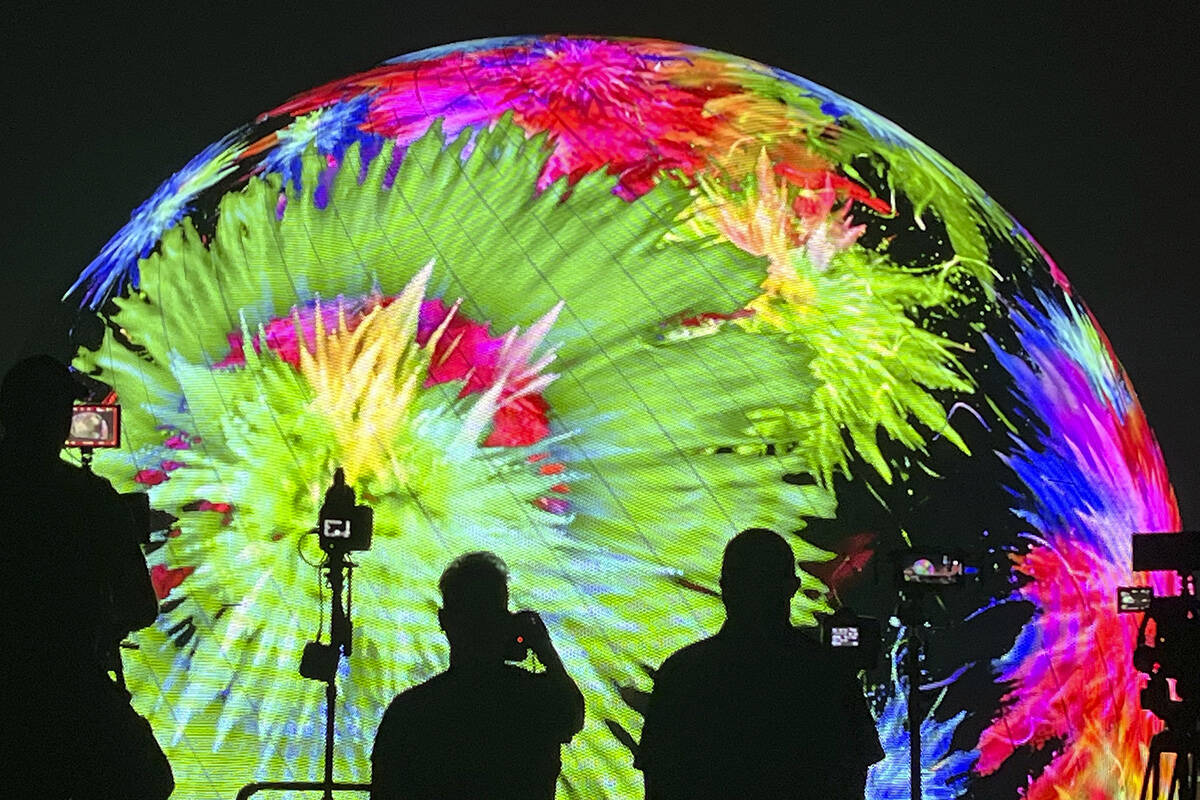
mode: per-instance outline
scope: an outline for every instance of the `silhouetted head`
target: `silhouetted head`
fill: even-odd
[[[69,430],[73,401],[83,393],[81,385],[73,378],[67,366],[47,355],[37,355],[20,360],[8,372],[0,385],[0,423],[4,429],[4,438],[10,445],[19,444],[31,457],[56,455],[62,447]]]
[[[789,618],[790,600],[801,584],[795,570],[795,556],[789,544],[779,534],[766,529],[752,528],[740,532],[728,543],[724,552],[720,580],[722,596],[731,623],[786,623]]]
[[[451,661],[499,663],[504,660],[506,636],[511,617],[508,608],[508,569],[503,560],[491,552],[479,551],[465,554],[455,559],[444,571],[438,584],[444,602],[438,614],[439,622],[451,646]]]

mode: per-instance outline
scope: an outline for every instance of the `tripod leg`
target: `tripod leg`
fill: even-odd
[[[332,794],[335,724],[336,690],[336,670],[333,677],[326,685],[326,727],[324,773],[325,788],[323,800],[333,800]]]
[[[1189,748],[1186,756],[1188,763],[1188,772],[1185,774],[1189,777],[1188,796],[1188,800],[1196,800],[1197,794],[1198,760],[1196,751]]]
[[[1192,753],[1185,747],[1176,752],[1172,772],[1168,800],[1195,800],[1195,760]]]

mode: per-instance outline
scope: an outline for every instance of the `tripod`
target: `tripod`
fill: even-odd
[[[277,781],[253,782],[243,786],[236,796],[238,800],[246,800],[260,791],[305,790],[323,790],[322,800],[332,800],[334,791],[370,791],[371,783],[335,782],[333,776],[334,741],[335,737],[336,676],[342,655],[350,656],[352,648],[352,624],[350,619],[351,587],[352,570],[356,565],[347,559],[345,551],[331,547],[321,568],[325,573],[331,592],[330,643],[327,645],[311,642],[305,647],[300,667],[301,676],[325,682],[325,708],[324,772],[322,781]],[[342,603],[342,589],[347,586],[347,602],[344,609]]]
[[[1152,790],[1151,800],[1159,800],[1161,772],[1161,756],[1171,752],[1175,756],[1166,800],[1196,800],[1198,756],[1195,728],[1180,732],[1168,726],[1166,729],[1154,735],[1151,740],[1149,756],[1143,776],[1140,800],[1146,800],[1148,787]]]
[[[1154,800],[1159,800],[1163,754],[1174,754],[1166,800],[1196,800],[1200,736],[1197,726],[1200,713],[1200,613],[1194,575],[1185,568],[1177,570],[1181,587],[1179,595],[1151,598],[1139,626],[1133,660],[1134,666],[1151,678],[1140,693],[1141,705],[1165,722],[1165,728],[1151,738],[1146,766],[1143,773],[1140,800],[1146,800],[1149,789]],[[1137,564],[1137,549],[1139,536],[1135,536],[1135,568],[1161,566],[1157,563]],[[1192,560],[1200,558],[1200,535],[1193,542]],[[1155,623],[1152,646],[1145,643],[1150,621]]]
[[[901,587],[898,616],[907,633],[907,644],[904,660],[907,683],[907,695],[906,699],[910,754],[910,800],[922,800],[922,786],[921,737],[920,731],[922,718],[918,685],[921,679],[924,649],[919,630],[925,622],[922,599],[927,590],[923,584],[909,583]]]

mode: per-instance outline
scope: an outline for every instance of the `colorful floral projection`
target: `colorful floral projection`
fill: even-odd
[[[95,467],[121,490],[142,489],[180,521],[149,553],[163,614],[126,658],[130,687],[170,753],[182,798],[229,796],[250,779],[314,777],[321,761],[322,687],[297,676],[300,647],[319,629],[321,605],[308,528],[337,465],[375,509],[376,540],[356,576],[356,649],[341,671],[338,776],[367,780],[373,730],[392,695],[444,668],[447,653],[435,619],[439,571],[464,550],[494,549],[512,566],[514,604],[541,610],[589,705],[587,728],[565,751],[560,797],[638,796],[630,749],[640,727],[636,697],[666,654],[718,626],[717,569],[724,542],[750,524],[786,531],[809,570],[793,612],[798,625],[841,603],[888,618],[893,587],[870,574],[890,549],[938,543],[920,508],[964,509],[952,543],[979,556],[985,578],[961,600],[954,624],[990,619],[982,650],[944,667],[924,728],[927,796],[1130,798],[1154,719],[1137,707],[1138,678],[1128,659],[1134,621],[1115,614],[1111,589],[1129,581],[1129,533],[1180,524],[1159,451],[1130,386],[1098,327],[1055,265],[1019,225],[946,160],[866,109],[793,75],[723,54],[663,41],[553,37],[483,41],[422,52],[299,95],[202,152],[156,191],[83,272],[70,295],[107,321],[103,342],[79,349],[76,365],[115,387],[124,408],[126,448],[97,455]],[[890,756],[871,773],[872,797],[907,797],[903,682],[888,662],[863,676]],[[949,488],[963,474],[983,477],[972,497]]]

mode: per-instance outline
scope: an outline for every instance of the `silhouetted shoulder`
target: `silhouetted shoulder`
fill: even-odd
[[[766,652],[741,640],[737,635],[724,631],[683,647],[665,660],[657,672],[656,682],[666,678],[687,674],[710,667],[718,668],[732,662],[762,663],[781,659],[792,660],[811,669],[835,669],[835,661],[827,649],[816,640],[799,629],[794,629],[779,647]]]
[[[574,734],[570,705],[556,697],[545,677],[508,664],[484,670],[449,670],[399,694],[388,707],[378,729],[372,754],[373,798],[383,800],[394,798],[518,798],[532,800],[552,797],[560,768],[559,747]]]
[[[402,711],[407,708],[418,707],[439,695],[444,689],[449,680],[449,672],[442,672],[419,684],[413,686],[397,694],[389,706],[389,712],[394,708],[398,711]]]
[[[58,460],[51,460],[34,468],[21,459],[21,454],[5,451],[0,457],[0,475],[3,479],[3,490],[0,494],[3,502],[18,512],[25,511],[42,515],[51,514],[61,516],[77,511],[84,512],[89,519],[104,515],[120,503],[120,497],[107,480]]]
[[[432,712],[446,692],[447,673],[443,672],[417,685],[411,687],[396,695],[388,706],[381,722],[380,731],[384,733],[384,728],[406,729],[417,721],[413,718]]]
[[[490,719],[504,726],[524,724],[533,726],[534,730],[526,729],[523,735],[540,734],[540,738],[556,742],[568,742],[575,732],[570,705],[547,690],[546,677],[512,665],[505,665],[500,668],[483,674],[458,673],[448,670],[398,694],[389,705],[380,724],[375,747],[376,751],[386,750],[396,738],[419,736],[426,740],[437,737],[470,739],[463,720]]]
[[[658,680],[664,675],[686,671],[698,664],[703,663],[721,654],[723,649],[720,641],[715,635],[685,646],[668,657],[661,665],[656,674]]]

